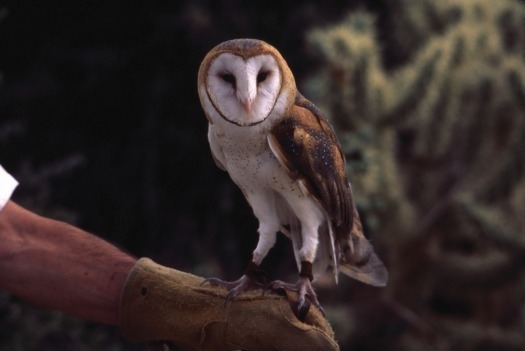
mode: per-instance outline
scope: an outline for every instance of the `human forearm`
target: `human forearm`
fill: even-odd
[[[10,201],[0,213],[0,288],[5,289],[16,295],[40,306],[54,309],[86,319],[111,324],[118,324],[118,310],[120,294],[126,278],[136,259],[126,254],[106,241],[70,225],[35,215]]]

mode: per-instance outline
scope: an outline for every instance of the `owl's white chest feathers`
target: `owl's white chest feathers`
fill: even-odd
[[[253,194],[266,189],[283,190],[295,187],[293,183],[279,163],[277,159],[270,149],[267,138],[268,129],[261,126],[222,128],[215,125],[210,125],[209,134],[209,138],[215,138],[224,158],[221,162],[228,172],[234,181],[243,191],[247,195]],[[241,133],[234,129],[244,129]]]
[[[279,163],[269,146],[267,137],[272,125],[283,113],[286,96],[282,96],[276,104],[273,112],[262,123],[251,126],[237,126],[226,121],[217,114],[213,113],[209,116],[213,122],[209,127],[208,137],[212,151],[217,159],[226,168],[232,179],[243,191],[247,195],[270,189],[280,192],[298,191],[298,186],[293,182]]]

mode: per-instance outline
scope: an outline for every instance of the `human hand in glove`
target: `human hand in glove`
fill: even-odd
[[[277,350],[281,351],[296,350],[339,350],[331,327],[317,308],[311,308],[304,322],[299,321],[292,311],[287,298],[274,294],[263,294],[259,291],[246,292],[225,304],[227,291],[222,289],[201,285],[204,279],[196,276],[159,265],[146,258],[139,260],[128,276],[122,295],[120,307],[120,324],[123,335],[131,341],[157,342],[168,341],[183,350]]]

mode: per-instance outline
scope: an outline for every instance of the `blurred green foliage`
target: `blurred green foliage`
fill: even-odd
[[[392,278],[387,294],[421,317],[420,324],[431,324],[432,343],[409,329],[387,347],[391,350],[494,350],[519,350],[525,348],[523,309],[525,305],[524,283],[525,247],[524,232],[525,222],[525,100],[525,8],[522,2],[477,0],[453,1],[428,1],[400,1],[390,7],[393,40],[399,49],[405,52],[405,62],[392,70],[383,69],[381,44],[378,40],[374,16],[365,12],[352,13],[341,23],[312,31],[308,42],[321,54],[325,65],[306,85],[307,93],[333,120],[348,160],[348,172],[371,237],[387,259]]]

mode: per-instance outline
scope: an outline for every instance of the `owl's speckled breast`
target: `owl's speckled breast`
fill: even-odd
[[[231,177],[240,188],[246,193],[253,193],[265,187],[273,188],[282,187],[286,183],[290,183],[290,180],[286,180],[286,175],[275,156],[270,149],[265,133],[258,133],[245,132],[242,137],[233,137],[224,133],[215,133],[216,137],[224,154],[226,163],[225,165]]]

